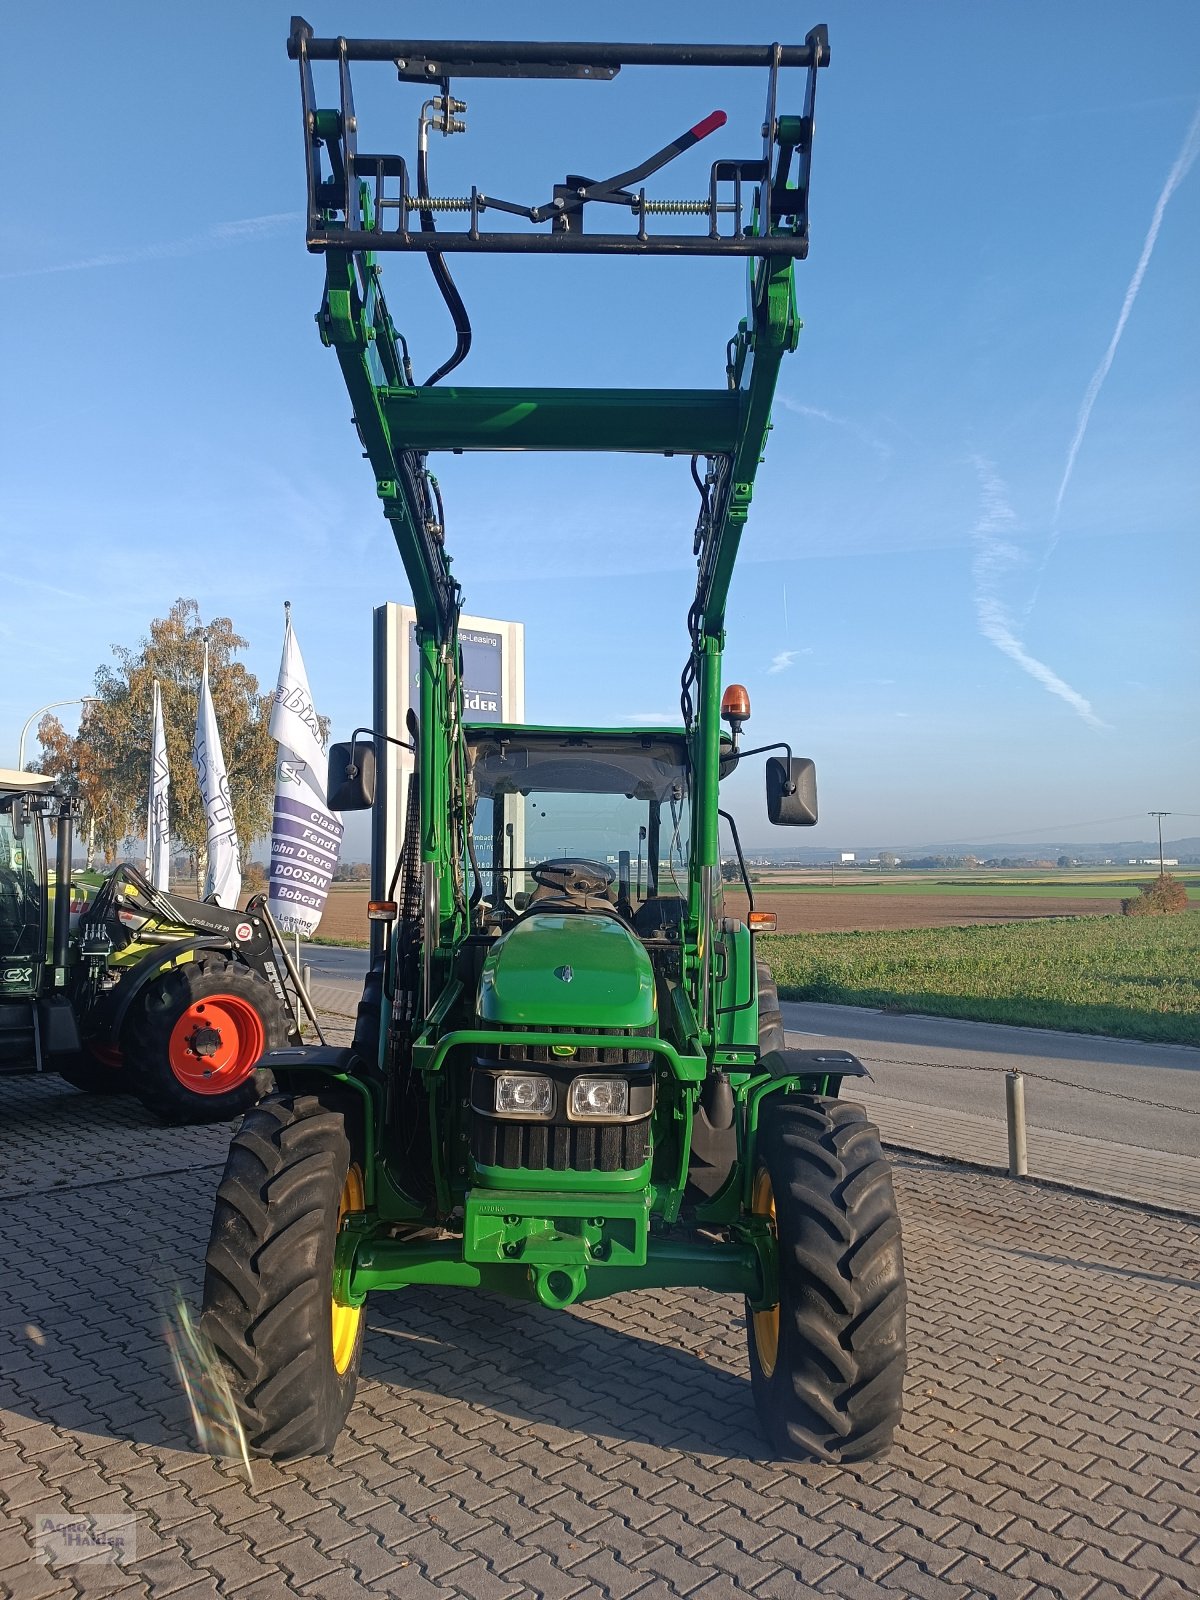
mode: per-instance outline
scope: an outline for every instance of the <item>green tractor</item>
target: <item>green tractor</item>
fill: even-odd
[[[418,610],[419,712],[409,720],[415,764],[399,861],[373,864],[388,893],[371,908],[386,930],[365,985],[351,1047],[279,1049],[267,1058],[278,1090],[249,1112],[231,1144],[208,1249],[202,1324],[229,1378],[250,1450],[280,1459],[330,1451],[353,1401],[371,1291],[425,1285],[482,1288],[556,1308],[639,1287],[702,1286],[744,1298],[753,1396],[767,1437],[778,1454],[847,1462],[885,1450],[898,1420],[905,1360],[905,1281],[893,1185],[876,1130],[840,1087],[865,1070],[847,1051],[790,1048],[756,931],[774,920],[752,908],[745,921],[723,907],[718,834],[722,780],[751,755],[766,754],[767,815],[782,826],[816,821],[814,767],[784,745],[744,749],[745,689],[721,686],[726,603],[782,358],[798,341],[792,263],[806,254],[808,177],[817,75],[830,59],[823,27],[795,47],[320,39],[295,18],[288,49],[300,66],[308,173],[308,246],[326,261],[320,335],[336,354]],[[451,574],[430,451],[642,451],[689,456],[701,500],[679,724],[651,729],[488,725],[464,718],[458,586]],[[740,257],[749,274],[750,311],[727,345],[723,386],[711,390],[439,387],[470,344],[470,325],[444,257],[492,252]],[[461,131],[452,78],[609,79],[625,66],[761,66],[769,79],[762,155],[712,163],[707,200],[648,200],[642,182],[726,120],[715,112],[646,161],[604,181],[569,174],[543,206],[436,193],[428,182],[428,131]],[[380,292],[379,253],[424,251],[459,331],[455,356],[420,385]],[[402,156],[360,153],[350,74],[356,60],[389,62],[402,81],[422,85],[415,183]],[[384,730],[330,751],[330,802],[337,810],[371,805]],[[807,73],[802,114],[779,113],[775,91],[790,68]],[[337,62],[337,101],[318,104],[311,64]],[[605,205],[630,216],[612,233],[589,226]],[[434,225],[457,210],[463,226]]]
[[[85,1093],[133,1093],[167,1123],[224,1121],[246,1110],[258,1096],[256,1069],[264,1052],[301,1040],[292,1004],[302,987],[264,904],[254,901],[242,912],[157,891],[136,868],[121,866],[109,873],[71,872],[74,804],[51,778],[30,772],[0,771],[0,1072],[54,1071]]]

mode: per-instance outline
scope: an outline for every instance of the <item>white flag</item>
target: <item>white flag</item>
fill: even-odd
[[[207,867],[203,898],[215,898],[217,903],[227,909],[236,909],[241,887],[241,861],[228,781],[208,679],[208,652],[205,644],[203,672],[192,755],[205,813],[207,829]]]
[[[278,747],[268,905],[282,930],[307,936],[314,932],[321,918],[330,882],[338,860],[343,828],[326,804],[324,747],[302,657],[291,624],[290,605],[285,605],[285,636],[275,702],[268,727]]]
[[[146,844],[146,877],[156,889],[169,892],[170,845],[169,822],[169,771],[159,683],[155,679],[153,687],[153,722]]]

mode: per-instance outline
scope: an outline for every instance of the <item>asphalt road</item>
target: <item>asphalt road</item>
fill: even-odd
[[[888,1013],[861,1008],[785,1002],[782,1008],[787,1029],[795,1034],[832,1040],[857,1054],[872,1071],[875,1093],[888,1098],[1003,1120],[1005,1111],[1003,1075],[1013,1069],[1024,1073],[1028,1126],[1186,1156],[1200,1155],[1200,1050],[1046,1030]]]
[[[1111,1039],[1103,1037],[880,1012],[861,1008],[784,1002],[785,1027],[793,1034],[828,1039],[856,1053],[872,1071],[874,1093],[892,1100],[1004,1120],[1004,1073],[1019,1068],[1026,1077],[1025,1098],[1029,1126],[1185,1156],[1200,1156],[1200,1049]],[[345,985],[346,1010],[352,1012],[367,964],[366,951],[336,947],[306,946],[303,954],[316,982]]]

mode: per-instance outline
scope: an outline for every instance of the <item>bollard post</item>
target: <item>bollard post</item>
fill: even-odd
[[[302,986],[307,994],[307,986],[301,966],[300,934],[297,930],[293,935],[294,947],[294,960],[296,972],[300,974]],[[297,1027],[303,1027],[303,1007],[300,997],[297,995],[294,1008]]]
[[[1006,1112],[1009,1157],[1008,1170],[1010,1177],[1024,1177],[1028,1174],[1024,1090],[1024,1077],[1019,1071],[1006,1072],[1005,1082]]]
[[[301,967],[302,985],[305,993],[311,1000],[311,965],[306,963]]]

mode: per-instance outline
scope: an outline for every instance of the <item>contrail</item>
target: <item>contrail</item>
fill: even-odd
[[[1051,693],[1066,702],[1085,722],[1098,729],[1108,726],[1095,713],[1089,701],[1027,650],[1013,628],[1011,614],[999,595],[1002,580],[1009,570],[1026,562],[1027,556],[1008,536],[1016,521],[1003,485],[991,463],[978,456],[972,459],[981,481],[984,508],[971,534],[977,551],[973,562],[974,598],[981,634]]]
[[[783,409],[798,415],[817,419],[837,427],[847,429],[876,454],[880,462],[885,465],[891,460],[894,452],[890,445],[853,420],[834,414],[823,408],[802,404],[783,394],[779,394],[776,401]]]
[[[48,263],[19,270],[0,273],[0,280],[88,270],[96,268],[183,257],[262,237],[283,226],[303,221],[301,213],[289,212],[272,214],[224,222],[182,239],[151,244],[126,251],[100,254],[67,262]]]
[[[1108,347],[1085,392],[1055,502],[1050,543],[1042,563],[1043,569],[1059,539],[1059,520],[1064,499],[1089,422],[1092,411],[1112,364],[1127,321],[1138,294],[1156,242],[1167,204],[1186,176],[1200,152],[1200,108],[1198,108],[1157,201],[1139,259],[1127,288],[1122,306]]]

